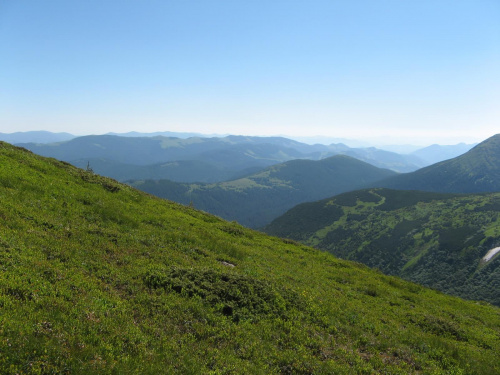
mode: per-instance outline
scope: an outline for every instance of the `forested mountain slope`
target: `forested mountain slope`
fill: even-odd
[[[266,229],[267,233],[297,240],[330,252],[342,258],[358,261],[389,274],[395,275],[464,298],[487,301],[500,306],[500,253],[487,260],[483,259],[488,252],[500,246],[500,193],[459,195],[383,189],[371,189],[346,193],[321,201],[299,205],[271,223]]]
[[[55,160],[44,158],[0,142],[0,369],[3,374],[155,374],[159,373],[320,374],[451,374],[498,374],[500,369],[497,355],[500,351],[500,321],[498,308],[466,301],[375,272],[360,264],[347,262],[305,246],[271,237],[178,204],[153,197],[127,186]]]

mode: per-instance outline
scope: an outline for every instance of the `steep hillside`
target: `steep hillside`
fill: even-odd
[[[149,193],[185,204],[191,204],[197,208],[217,215],[228,220],[235,220],[246,226],[257,228],[265,225],[297,204],[307,201],[312,201],[354,189],[385,177],[396,174],[391,171],[377,168],[371,165],[347,156],[338,155],[333,157],[318,161],[304,160],[294,160],[270,167],[262,171],[247,177],[231,181],[214,184],[177,184],[165,180],[155,181],[151,180],[131,182],[131,185]]]
[[[459,193],[492,192],[500,191],[500,134],[497,134],[476,146],[466,153],[456,158],[440,162],[413,172],[393,177],[377,183],[376,187],[386,187],[396,189]]]
[[[301,241],[332,253],[343,258],[357,261],[378,269],[385,273],[399,276],[448,293],[470,299],[483,300],[500,306],[500,253],[487,260],[483,259],[488,251],[500,247],[500,193],[459,195],[382,189],[372,189],[352,192],[321,201],[299,205],[271,223],[266,229],[268,233]]]
[[[0,369],[3,374],[157,374],[161,373],[318,374],[431,374],[499,374],[500,370],[497,355],[500,350],[500,310],[491,306],[468,302],[372,271],[362,265],[336,259],[332,256],[304,246],[270,237],[177,204],[155,198],[109,179],[0,143]]]

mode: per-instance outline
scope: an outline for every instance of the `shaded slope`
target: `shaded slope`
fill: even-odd
[[[235,220],[244,225],[255,228],[261,227],[280,215],[298,203],[320,199],[336,194],[354,189],[372,182],[394,174],[394,172],[388,170],[377,168],[369,164],[344,155],[338,155],[320,161],[302,160],[294,160],[270,167],[262,171],[247,177],[231,181],[214,184],[175,184],[170,181],[137,181],[130,183],[135,187],[152,194],[186,204],[192,204],[197,208],[217,215],[228,220]]]
[[[54,160],[47,160],[0,142],[0,322],[0,367],[5,374],[78,373],[217,373],[230,372],[246,374],[285,373],[345,374],[374,373],[459,373],[494,374],[500,371],[496,355],[499,350],[499,309],[459,300],[333,257],[306,247],[281,241],[174,203],[154,198],[110,179],[100,177]]]
[[[124,181],[132,179],[167,179],[178,182],[204,182],[211,183],[229,180],[238,176],[246,170],[234,172],[236,171],[220,168],[207,162],[195,160],[188,160],[172,161],[142,166],[117,162],[104,159],[78,159],[70,163],[85,170],[89,164],[94,173],[116,179],[120,181]]]
[[[332,253],[340,257],[361,262],[371,267],[375,267],[386,273],[399,276],[464,298],[484,300],[500,306],[500,255],[486,262],[482,259],[490,249],[500,246],[500,193],[477,195],[459,195],[412,191],[399,191],[384,189],[372,189],[352,192],[321,201],[299,205],[271,223],[266,229],[268,233],[301,241]]]
[[[491,192],[500,191],[500,134],[497,134],[476,146],[466,153],[456,158],[444,161],[438,163],[411,173],[397,176],[388,179],[377,184],[377,186],[397,189],[430,191],[460,193]]]

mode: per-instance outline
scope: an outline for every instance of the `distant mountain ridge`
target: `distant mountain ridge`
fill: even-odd
[[[3,141],[14,144],[19,143],[50,143],[68,141],[76,137],[77,136],[67,133],[63,132],[59,133],[54,133],[46,131],[30,131],[26,132],[0,133],[0,141]]]
[[[192,137],[193,133],[181,133],[167,132],[145,133],[131,132],[118,135],[95,135],[72,138],[68,141],[62,141],[47,143],[41,140],[60,139],[57,134],[42,132],[45,138],[38,135],[36,143],[15,143],[41,155],[53,157],[84,168],[90,162],[94,172],[124,181],[134,179],[168,179],[178,182],[221,182],[247,175],[269,166],[296,159],[320,160],[335,155],[347,155],[379,167],[401,172],[411,172],[430,164],[414,154],[404,155],[371,147],[363,148],[351,148],[343,144],[324,145],[320,144],[310,145],[283,137],[257,137],[232,135],[221,137],[210,137],[206,136]],[[433,159],[459,152],[459,146],[434,146],[429,149],[423,149],[419,155],[432,155]],[[38,132],[18,133],[25,138],[29,134]],[[180,137],[165,137],[172,134]]]
[[[413,155],[403,155],[373,148],[350,148],[342,144],[333,144],[328,146],[319,144],[310,145],[282,137],[257,137],[241,136],[180,138],[159,136],[137,137],[109,135],[77,137],[67,142],[61,142],[54,144],[17,143],[18,146],[24,147],[40,155],[52,157],[69,162],[76,160],[97,158],[125,164],[148,165],[170,161],[189,160],[197,160],[213,162],[219,167],[233,167],[237,168],[264,167],[294,159],[306,159],[317,160],[339,154],[345,154],[370,163],[381,168],[386,168],[401,172],[413,171],[426,164]]]
[[[319,161],[307,160],[293,160],[269,167],[260,172],[236,180],[211,184],[182,184],[164,180],[131,181],[131,185],[149,193],[184,204],[191,204],[197,208],[253,228],[258,228],[266,224],[298,203],[320,199],[336,194],[354,189],[396,173],[386,169],[381,169],[359,160],[345,155],[336,155]]]

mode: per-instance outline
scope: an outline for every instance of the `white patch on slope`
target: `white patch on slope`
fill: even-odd
[[[484,261],[488,261],[499,252],[500,252],[500,247],[496,247],[488,251],[486,255],[483,258]]]

